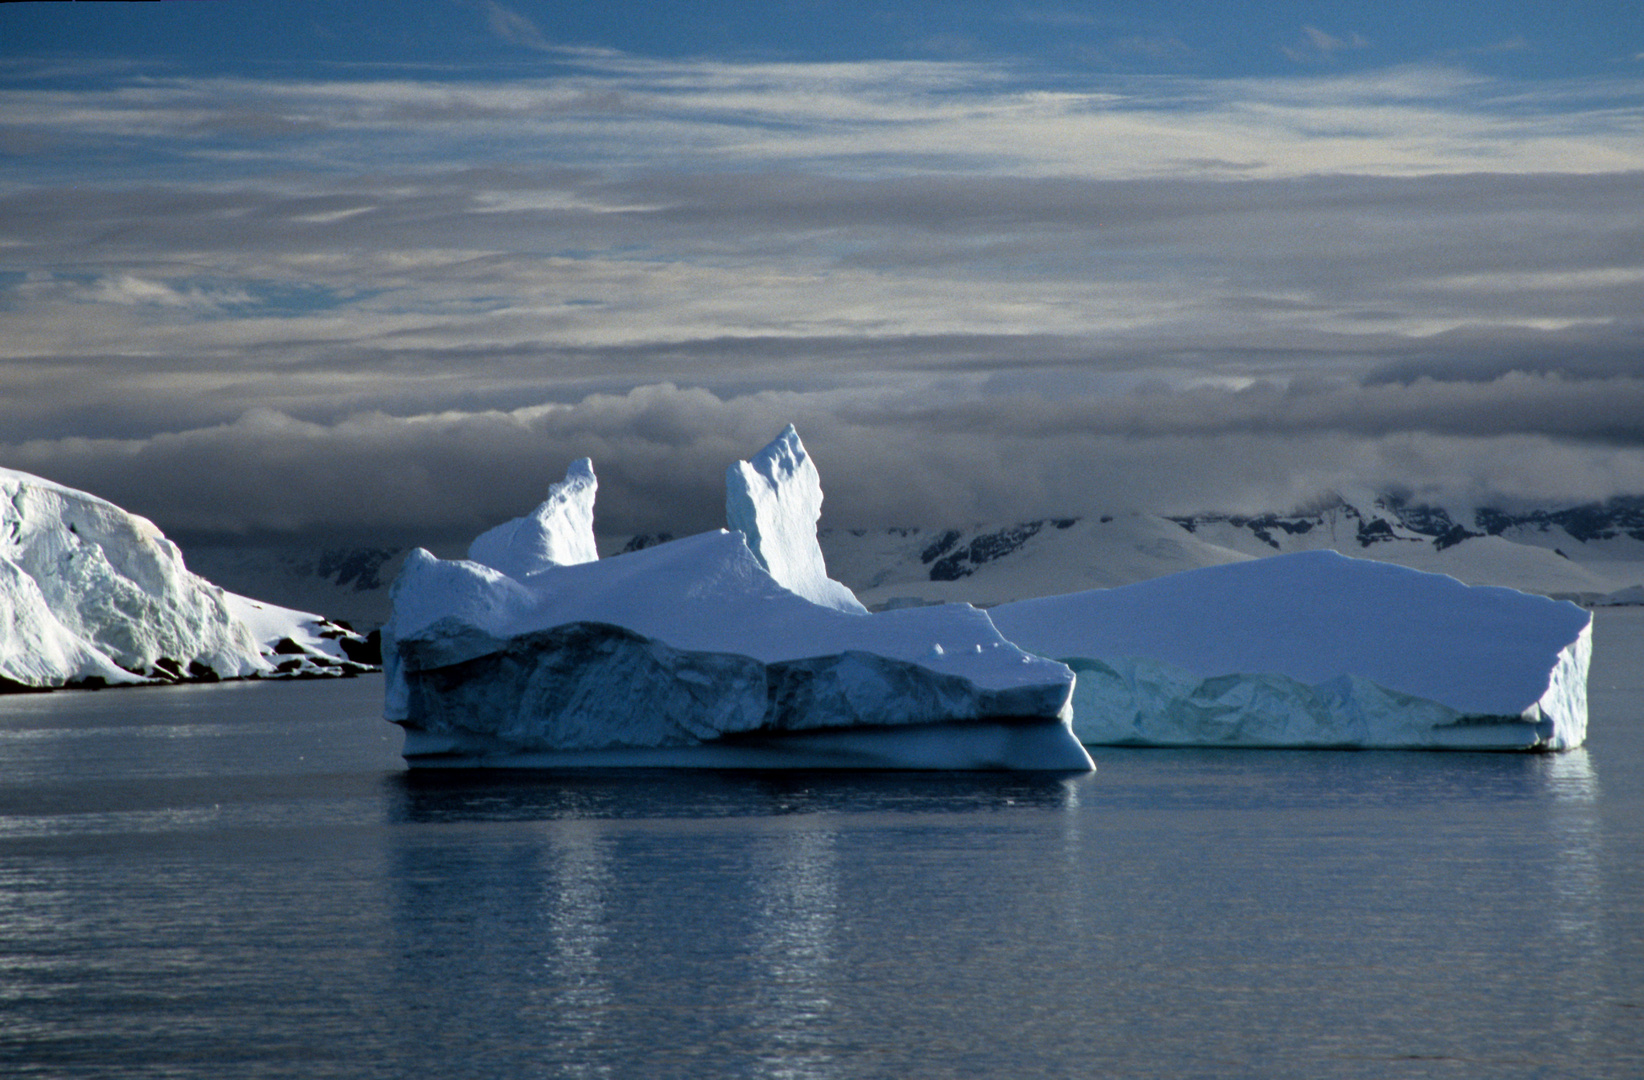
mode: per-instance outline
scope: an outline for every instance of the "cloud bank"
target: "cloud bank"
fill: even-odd
[[[0,151],[0,463],[91,489],[181,532],[391,532],[410,541],[467,535],[533,504],[571,458],[592,455],[601,474],[601,529],[676,532],[720,523],[722,468],[796,421],[824,471],[830,524],[950,523],[1139,508],[1166,511],[1279,508],[1337,488],[1399,486],[1453,499],[1573,501],[1644,490],[1644,80],[1508,83],[1456,68],[1424,67],[1282,79],[1072,78],[999,63],[666,60],[558,47],[493,3],[474,16],[544,59],[530,78],[276,79],[103,76],[0,82]],[[1371,44],[1317,29],[1297,36],[1318,60]]]

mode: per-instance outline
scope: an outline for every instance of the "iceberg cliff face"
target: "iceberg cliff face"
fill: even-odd
[[[493,528],[472,541],[468,554],[469,560],[492,568],[519,580],[546,568],[592,561],[598,558],[593,527],[593,512],[597,483],[590,458],[582,458],[570,466],[563,481],[551,485],[547,498],[533,513]]]
[[[40,689],[74,685],[111,685],[276,675],[343,674],[371,668],[344,655],[348,648],[365,643],[363,638],[312,615],[263,604],[230,594],[188,571],[178,550],[151,522],[92,495],[20,472],[0,469],[0,685]]]
[[[726,470],[728,528],[743,533],[749,550],[778,583],[813,602],[853,613],[867,612],[848,587],[829,578],[816,534],[823,496],[819,476],[794,427],[790,424],[776,439],[748,461],[737,462]]]
[[[760,539],[763,561],[738,531],[711,532],[606,559],[537,567],[522,578],[474,561],[444,562],[421,550],[408,558],[393,588],[393,615],[384,629],[385,717],[406,727],[405,757],[415,765],[671,765],[721,767],[1011,768],[1086,771],[1093,767],[1066,722],[1073,677],[1064,665],[1028,655],[1002,639],[985,613],[963,604],[868,615],[843,586],[827,580],[813,532],[821,489],[791,427],[753,475],[740,523]],[[558,535],[573,504],[545,504],[539,531]],[[794,588],[795,583],[825,596],[820,604]]]
[[[1119,588],[1000,605],[989,612],[1005,637],[1035,654],[1062,659],[1078,672],[1074,729],[1087,744],[1510,749],[1554,750],[1579,746],[1586,737],[1586,672],[1591,650],[1591,614],[1571,604],[1498,588],[1472,588],[1446,577],[1319,551],[1196,570]]]
[[[241,677],[266,669],[251,631],[230,612],[223,591],[186,571],[179,551],[152,523],[93,496],[21,473],[0,469],[0,559],[5,601],[11,608],[11,632],[0,653],[0,676],[28,686],[51,686],[97,678],[112,683],[143,681],[142,676],[164,671],[169,660],[185,671],[196,664],[221,678]]]

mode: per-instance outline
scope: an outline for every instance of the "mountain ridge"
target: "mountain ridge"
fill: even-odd
[[[1018,599],[1128,584],[1183,570],[1294,551],[1322,549],[1449,575],[1473,585],[1499,585],[1588,604],[1644,602],[1644,495],[1583,504],[1519,509],[1449,507],[1384,493],[1333,496],[1284,512],[1171,515],[1102,512],[960,526],[890,526],[874,529],[823,529],[818,536],[829,570],[873,609],[958,600],[986,606]],[[383,546],[223,545],[186,546],[189,564],[228,588],[368,626],[387,619],[389,588],[408,549]],[[673,539],[669,533],[598,536],[602,558]]]

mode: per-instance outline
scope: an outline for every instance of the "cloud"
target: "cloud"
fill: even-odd
[[[555,48],[545,37],[533,21],[526,16],[493,0],[485,0],[483,7],[488,28],[497,37],[506,42],[539,51],[551,51]]]
[[[602,529],[676,532],[718,524],[722,468],[795,420],[828,476],[830,521],[859,524],[980,520],[1130,507],[1188,510],[1286,505],[1348,482],[1561,498],[1638,489],[1639,344],[1644,294],[1644,147],[1634,119],[1644,83],[1510,85],[1451,68],[1414,68],[1287,80],[1120,79],[1051,85],[1004,64],[929,62],[817,64],[674,61],[577,51],[530,79],[111,79],[0,91],[9,129],[48,146],[0,196],[0,460],[127,503],[174,531],[383,530],[403,538],[464,537],[531,506],[570,459],[592,454],[602,474]],[[501,33],[532,34],[495,7]]]
[[[723,468],[757,450],[787,422],[796,422],[823,471],[829,525],[953,524],[1140,509],[1161,512],[1284,508],[1341,488],[1396,487],[1482,502],[1598,498],[1644,488],[1644,380],[1509,376],[1488,384],[1211,388],[1174,392],[1145,387],[1129,395],[1062,398],[952,386],[945,401],[921,393],[760,391],[731,397],[665,384],[510,411],[449,411],[413,416],[366,413],[319,425],[260,408],[225,424],[128,440],[52,439],[0,447],[6,463],[93,491],[157,520],[176,535],[301,532],[453,548],[485,528],[529,509],[571,460],[590,455],[602,480],[597,525],[602,533],[689,532],[723,525]]]
[[[1290,59],[1299,63],[1317,63],[1332,61],[1339,52],[1369,48],[1370,42],[1357,32],[1341,39],[1312,26],[1303,26],[1301,43],[1281,47],[1281,51]]]

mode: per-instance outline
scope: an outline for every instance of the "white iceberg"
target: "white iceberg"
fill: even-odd
[[[752,554],[779,584],[813,602],[855,614],[867,611],[847,586],[829,578],[816,534],[823,498],[819,475],[792,424],[749,461],[736,462],[726,470],[728,528],[742,533]]]
[[[1591,614],[1572,604],[1500,588],[1470,587],[1449,578],[1318,550],[1190,571],[1122,587],[1002,604],[989,613],[1006,638],[1035,654],[1062,660],[1077,672],[1074,731],[1086,745],[1337,747],[1557,750],[1581,746],[1587,729],[1586,680],[1591,648]]]
[[[320,673],[320,669],[367,670],[340,655],[343,643],[364,640],[315,616],[235,597],[188,571],[178,550],[153,523],[92,495],[18,471],[0,469],[0,685],[17,688],[135,684],[159,681],[210,680],[279,674]],[[255,613],[255,627],[245,616]]]
[[[598,558],[593,527],[593,512],[597,483],[590,458],[582,458],[570,466],[563,481],[551,485],[547,499],[531,514],[488,530],[470,544],[468,560],[490,567],[514,578],[523,578],[548,567],[594,561]]]
[[[601,560],[539,568],[521,579],[473,561],[442,561],[421,550],[409,557],[393,588],[393,614],[384,629],[385,717],[406,728],[405,757],[416,766],[664,766],[782,768],[982,768],[1087,771],[1093,766],[1067,724],[1073,677],[1064,665],[1029,655],[1002,639],[985,613],[962,604],[874,615],[808,599],[775,577],[738,532],[720,530]],[[805,562],[816,540],[786,528],[813,508],[820,495],[777,476],[747,519],[759,532],[768,565],[799,569],[805,583],[828,581],[820,560]],[[784,496],[798,493],[798,511]]]

